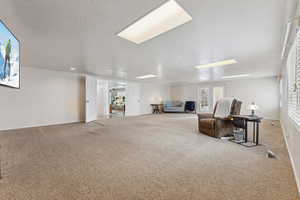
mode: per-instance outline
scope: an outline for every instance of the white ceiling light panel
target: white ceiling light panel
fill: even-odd
[[[118,36],[125,39],[135,43],[140,44],[155,37],[159,35],[175,28],[188,22],[192,20],[192,17],[174,0],[170,0],[158,8],[146,15],[119,33]]]

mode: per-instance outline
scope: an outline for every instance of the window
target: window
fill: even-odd
[[[223,98],[224,98],[224,87],[214,87],[213,90],[213,105],[215,106],[217,102],[218,101]]]
[[[300,126],[300,31],[298,31],[296,35],[296,38],[288,56],[287,62],[288,78],[288,114],[291,119],[298,125]]]
[[[209,88],[199,88],[199,95],[198,99],[199,105],[199,111],[202,112],[208,112],[209,110]]]

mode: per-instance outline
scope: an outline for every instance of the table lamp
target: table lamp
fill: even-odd
[[[259,109],[258,108],[258,107],[254,102],[248,106],[248,109],[251,110],[251,115],[254,116],[255,114],[255,110]]]

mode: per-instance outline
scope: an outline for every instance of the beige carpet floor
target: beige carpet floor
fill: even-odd
[[[0,132],[1,154],[3,178],[0,182],[0,200],[7,200],[170,200],[294,200],[299,199],[291,166],[279,123],[275,121],[275,126],[271,126],[270,121],[266,121],[262,124],[261,133],[263,146],[252,148],[246,148],[236,144],[208,137],[197,132],[197,121],[195,115],[182,114],[166,114],[164,115],[134,117],[123,119],[102,119],[95,123],[62,125]],[[270,159],[266,157],[266,149],[272,149],[277,155],[279,159]]]

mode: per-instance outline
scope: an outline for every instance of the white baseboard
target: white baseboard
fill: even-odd
[[[10,128],[0,129],[0,131],[4,131],[17,130],[21,129],[34,128],[46,127],[51,126],[64,125],[78,123],[84,123],[84,121],[82,120],[71,120],[73,121],[69,121],[58,123],[60,122],[49,123],[45,123],[34,125],[27,125],[16,127]]]
[[[280,119],[280,121],[281,127],[283,132],[283,136],[286,144],[289,156],[291,161],[292,167],[298,190],[299,196],[300,194],[300,179],[299,175],[296,170],[295,162],[293,158],[292,154],[290,150],[288,141],[287,140],[287,135],[289,138],[289,135],[286,130],[284,125]]]

